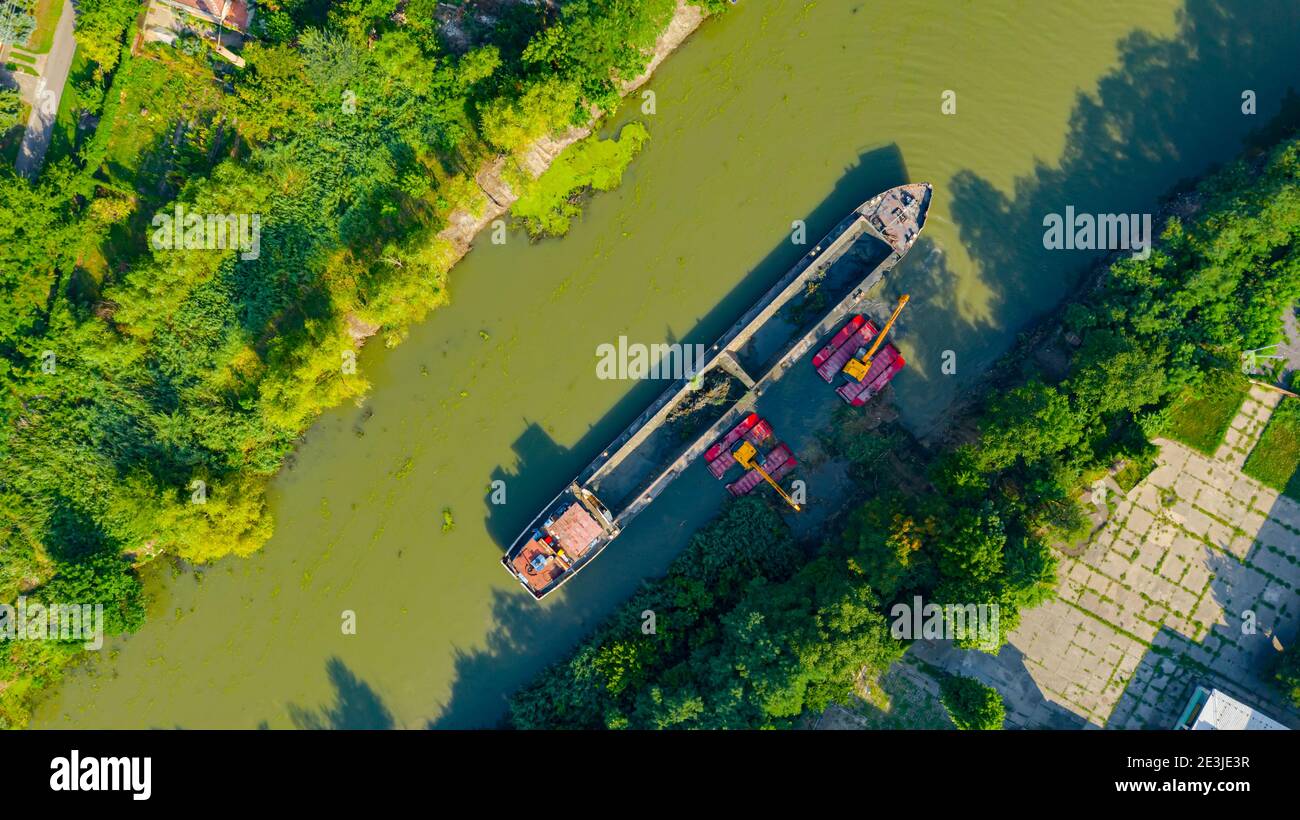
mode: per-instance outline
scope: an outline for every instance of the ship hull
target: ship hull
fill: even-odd
[[[608,512],[587,486],[596,487],[594,479],[609,464],[613,454],[626,447],[652,413],[653,407],[640,417],[572,482],[535,516],[510,546],[501,560],[504,566],[538,601],[561,587],[596,558],[622,531],[628,522],[650,502],[635,503],[615,516]],[[890,189],[868,200],[848,214],[833,230],[792,268],[786,277],[817,263],[824,248],[830,248],[855,225],[868,225],[864,230],[889,246],[891,262],[882,265],[869,281],[864,281],[853,298],[876,285],[912,247],[924,225],[933,189],[928,183],[914,183]],[[604,535],[585,546],[581,555],[548,583],[539,582],[536,573],[546,571],[542,559],[562,560],[566,549],[556,549],[546,525],[566,503],[584,505],[594,520],[604,519]],[[746,316],[774,310],[761,299]],[[732,336],[721,338],[712,349],[725,351],[732,342]],[[532,551],[534,563],[520,560]],[[672,475],[679,473],[679,466],[673,465]],[[715,365],[711,360],[700,373]],[[665,397],[676,388],[670,387]],[[642,496],[653,500],[653,495]]]

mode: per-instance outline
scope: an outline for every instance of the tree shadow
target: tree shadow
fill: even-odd
[[[543,607],[526,595],[514,591],[492,590],[492,619],[496,627],[487,637],[486,644],[482,649],[455,651],[456,677],[449,700],[436,718],[427,722],[426,729],[480,728],[486,725],[502,726],[510,693],[524,684],[546,664],[557,659],[566,646],[556,647],[550,638],[572,621],[575,614],[566,607]],[[582,609],[580,601],[569,602]],[[520,663],[521,658],[528,659],[532,663]]]
[[[504,480],[509,490],[509,505],[487,505],[486,529],[503,552],[536,512],[588,464],[664,391],[667,381],[644,380],[632,383],[626,395],[570,448],[561,447],[540,426],[530,423],[511,447],[518,456],[514,467],[499,466],[491,473],[491,480]],[[891,144],[863,151],[830,192],[805,218],[809,245],[830,231],[847,213],[875,194],[910,180],[898,145]],[[797,245],[787,239],[776,246],[710,311],[680,338],[685,342],[712,344],[758,299],[808,251],[808,245]]]
[[[1205,568],[1211,576],[1205,594],[1215,607],[1198,606],[1194,613],[1183,613],[1206,632],[1192,636],[1165,621],[1136,667],[1107,725],[1114,728],[1173,729],[1198,686],[1218,689],[1279,722],[1300,728],[1300,706],[1290,703],[1272,678],[1283,648],[1291,649],[1300,635],[1300,607],[1295,594],[1300,585],[1300,537],[1290,527],[1300,524],[1300,505],[1280,495],[1257,532],[1215,539],[1203,547]],[[1228,550],[1241,550],[1238,539],[1248,540],[1243,559]],[[1205,624],[1200,621],[1209,608],[1216,620]]]
[[[917,641],[909,651],[919,659],[948,673],[976,679],[996,689],[1005,701],[1007,709],[1006,728],[1035,729],[1081,729],[1089,724],[1086,719],[1055,702],[1047,699],[1030,671],[1023,651],[1008,642],[994,655],[981,651],[956,648],[951,641]]]
[[[1224,161],[1296,111],[1282,104],[1294,72],[1293,45],[1300,37],[1300,8],[1281,2],[1239,5],[1213,0],[1190,0],[1178,14],[1176,32],[1167,38],[1136,30],[1119,41],[1119,66],[1100,79],[1096,91],[1078,93],[1060,162],[1052,167],[1041,161],[1031,174],[1016,180],[1010,196],[971,170],[960,172],[936,194],[949,197],[958,236],[991,297],[983,316],[961,316],[958,283],[949,269],[944,250],[924,236],[908,257],[907,282],[886,283],[886,293],[904,284],[918,302],[912,321],[923,313],[927,339],[907,341],[920,349],[897,386],[901,397],[913,396],[937,419],[957,393],[939,390],[937,350],[942,347],[966,350],[964,374],[979,374],[1014,341],[1004,332],[1013,315],[1023,324],[1037,318],[1023,309],[1026,302],[1043,310],[1066,297],[1101,252],[1048,252],[1043,246],[1043,218],[1071,206],[1081,213],[1148,213],[1159,194],[1175,190],[1210,169],[1211,158]],[[460,655],[451,701],[431,726],[467,725],[473,717],[504,708],[507,692],[528,677],[520,670],[559,656],[556,641],[572,643],[576,633],[560,630],[563,619],[556,611],[580,604],[565,598],[563,607],[539,607],[522,596],[498,593],[493,605],[495,627],[485,648]],[[564,485],[557,476],[570,477],[654,397],[660,386],[640,383],[572,449],[561,448],[534,424],[517,441],[518,473],[499,466],[492,477],[518,482],[521,505],[489,508],[487,527],[503,549],[539,506]],[[909,180],[897,146],[866,152],[807,220],[809,236],[819,236],[868,195]],[[801,255],[800,247],[781,243],[687,337],[710,342]],[[1077,725],[1081,719],[1029,691],[1023,658],[1012,648],[1002,665],[1034,712],[1054,723]],[[1241,108],[1245,89],[1255,92],[1259,114],[1246,117]],[[523,663],[515,654],[530,652],[537,657]],[[550,476],[530,486],[524,476]],[[537,641],[551,648],[538,654]]]
[[[369,684],[357,677],[338,656],[333,656],[326,663],[326,672],[335,691],[334,704],[321,709],[312,709],[293,704],[287,706],[294,728],[314,730],[330,729],[359,730],[393,729],[395,725],[393,716],[380,697]]]
[[[1079,92],[1070,120],[1063,157],[1057,167],[1039,163],[1032,175],[1016,180],[1012,197],[1005,196],[990,182],[966,170],[952,180],[952,213],[965,247],[989,275],[985,281],[1005,303],[1042,278],[1052,283],[1056,302],[1074,281],[1088,252],[1050,252],[1043,248],[1043,217],[1072,205],[1079,213],[1125,213],[1145,211],[1154,196],[1207,171],[1206,157],[1234,158],[1244,145],[1257,144],[1259,133],[1276,130],[1273,115],[1295,116],[1295,104],[1285,105],[1295,75],[1293,46],[1300,34],[1300,7],[1282,1],[1243,5],[1211,0],[1190,0],[1178,15],[1178,33],[1170,39],[1135,30],[1119,42],[1119,68],[1102,78],[1095,94]],[[1255,92],[1259,114],[1244,116],[1242,93],[1247,90]]]
[[[98,553],[110,551],[114,554],[120,553],[120,545],[111,539],[97,521],[71,499],[59,494],[50,501],[51,512],[41,541],[50,557],[61,563],[76,563]]]
[[[1079,91],[1068,125],[1062,157],[1055,165],[1040,160],[1032,172],[1015,180],[1010,194],[970,169],[958,172],[936,195],[949,197],[952,221],[989,297],[973,322],[978,333],[949,337],[927,327],[927,337],[962,354],[963,382],[1000,357],[1013,341],[1004,329],[1027,325],[1071,294],[1086,269],[1105,252],[1044,249],[1044,218],[1072,206],[1076,213],[1149,214],[1160,197],[1187,189],[1190,181],[1296,120],[1300,112],[1290,89],[1295,80],[1294,44],[1300,37],[1300,7],[1280,1],[1245,5],[1212,0],[1189,0],[1177,15],[1177,31],[1168,37],[1135,30],[1118,42],[1119,66],[1101,78],[1094,91]],[[924,389],[934,389],[935,355],[923,348],[924,366],[912,372],[929,380]],[[1253,92],[1258,114],[1243,114],[1244,92]],[[951,311],[963,305],[954,291],[941,301]],[[927,323],[939,311],[925,311]],[[1153,233],[1163,227],[1153,218]],[[986,331],[1001,326],[997,337]]]

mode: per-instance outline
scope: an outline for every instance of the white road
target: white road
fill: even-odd
[[[42,76],[37,83],[35,100],[15,165],[18,172],[32,180],[37,176],[50,143],[62,93],[67,80],[75,47],[73,32],[75,14],[71,0],[63,0],[64,5]]]

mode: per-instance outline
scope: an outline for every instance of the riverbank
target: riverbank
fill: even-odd
[[[469,251],[476,236],[508,212],[520,195],[509,182],[512,162],[535,179],[541,177],[563,151],[578,142],[591,136],[605,116],[599,112],[587,125],[571,128],[562,135],[547,135],[535,141],[517,156],[498,156],[472,175],[477,188],[475,199],[455,208],[449,218],[449,226],[438,234],[438,240],[449,245],[447,260],[448,270]],[[621,84],[621,93],[625,97],[648,82],[657,67],[696,31],[706,18],[705,10],[684,0],[677,0],[672,18],[656,40],[649,63],[640,75]]]
[[[370,343],[356,361],[371,386],[364,409],[345,404],[325,413],[296,448],[295,464],[277,475],[268,499],[278,527],[267,548],[245,560],[220,561],[202,571],[158,565],[149,623],[130,639],[112,640],[99,660],[69,678],[33,722],[39,726],[304,726],[303,710],[335,726],[474,727],[496,723],[508,693],[559,657],[649,578],[660,576],[692,532],[713,517],[728,493],[705,471],[688,471],[577,580],[539,608],[498,563],[503,545],[662,390],[662,384],[595,379],[593,351],[615,341],[709,343],[807,250],[790,243],[791,221],[806,220],[809,236],[820,236],[867,196],[908,179],[933,180],[940,192],[920,244],[898,270],[912,298],[894,337],[909,364],[893,387],[910,430],[979,383],[983,357],[999,358],[1033,319],[1056,303],[1061,270],[1087,267],[1079,254],[1041,251],[1042,215],[1071,203],[1096,210],[1147,210],[1158,193],[1228,157],[1253,120],[1212,117],[1208,105],[1135,105],[1133,89],[1173,89],[1191,101],[1220,99],[1238,83],[1233,65],[1268,66],[1256,88],[1265,118],[1295,69],[1283,58],[1297,28],[1266,9],[1193,7],[1182,25],[1183,3],[1032,6],[1008,2],[976,13],[937,0],[915,7],[906,37],[889,36],[896,23],[833,4],[741,4],[699,31],[655,73],[658,113],[646,118],[631,101],[608,130],[642,118],[653,135],[618,189],[594,198],[564,240],[533,243],[515,230],[503,246],[480,239],[448,283],[450,299],[394,349]],[[960,76],[961,114],[943,117],[937,96]],[[877,92],[879,79],[905,63],[913,69],[893,93]],[[783,414],[773,426],[790,432],[817,421]],[[358,634],[340,636],[339,614],[357,612]],[[822,486],[809,484],[808,516],[820,511]],[[869,309],[886,314],[899,294],[891,290]],[[855,89],[836,106],[819,89]],[[958,354],[954,376],[940,369],[949,348]],[[443,508],[454,511],[455,531],[441,533]],[[508,503],[492,503],[492,484],[505,485]],[[979,34],[954,44],[954,26]],[[814,375],[798,389],[826,389]],[[1119,135],[1106,126],[1121,114]]]
[[[424,56],[420,25],[336,11],[327,30],[306,26],[293,44],[284,35],[303,22],[284,17],[278,34],[248,46],[248,70],[228,78],[236,93],[221,94],[208,67],[198,55],[159,45],[129,59],[138,72],[118,72],[101,125],[67,169],[78,185],[50,176],[39,196],[75,240],[41,245],[38,272],[53,276],[91,256],[98,264],[49,309],[56,318],[16,323],[6,334],[41,336],[71,380],[50,380],[56,390],[16,396],[23,434],[9,433],[2,486],[28,484],[37,513],[4,511],[26,522],[20,552],[5,555],[0,594],[52,595],[77,576],[78,595],[101,596],[125,617],[111,621],[110,634],[137,629],[145,612],[137,571],[164,555],[203,565],[229,554],[246,556],[261,548],[273,530],[265,489],[320,413],[365,396],[369,385],[354,365],[357,349],[377,332],[392,346],[432,309],[446,305],[448,271],[470,248],[464,215],[501,202],[455,173],[457,163],[491,150],[496,158],[474,176],[483,186],[496,186],[492,167],[542,176],[552,160],[604,118],[582,93],[608,84],[625,93],[646,80],[648,70],[623,83],[612,66],[586,58],[563,76],[549,67],[511,66],[516,84],[564,89],[574,104],[540,120],[511,96],[481,86],[511,55],[487,46],[436,65]],[[582,12],[600,17],[602,25],[561,38],[560,45],[590,52],[596,44],[579,38],[614,37],[636,46],[668,16],[640,56],[655,67],[705,18],[697,7],[658,2]],[[172,254],[144,227],[154,207],[168,213],[175,206],[197,213],[250,209],[258,221],[257,247],[208,241],[209,254]],[[48,687],[77,652],[62,644],[21,647],[0,660],[0,724],[21,725],[31,697]],[[63,445],[31,431],[61,426],[54,420],[86,402],[99,403],[102,415],[130,431],[106,453],[96,429],[72,430]],[[520,147],[501,135],[542,132],[578,117],[579,107],[594,114],[586,126]],[[357,107],[392,98],[424,102],[414,128],[409,107],[376,105],[358,127]],[[70,461],[81,475],[72,492],[48,474],[50,465]],[[305,59],[324,45],[353,59],[330,67]],[[78,396],[105,384],[128,384],[125,395]],[[379,33],[404,54],[400,72],[389,49],[371,50]],[[204,90],[203,96],[162,93],[190,82]],[[415,142],[399,152],[387,138],[392,132]],[[331,156],[359,172],[337,176]],[[173,144],[160,160],[151,147],[162,139]],[[161,370],[140,366],[159,357],[172,360]],[[134,198],[101,183],[114,176]],[[236,121],[247,148],[229,139]],[[183,146],[188,167],[173,164]],[[80,184],[96,195],[77,199]]]
[[[1115,257],[1066,310],[1027,332],[1010,354],[1021,366],[1000,376],[979,398],[980,414],[966,420],[973,432],[932,453],[924,471],[931,481],[916,492],[888,485],[850,512],[841,530],[809,554],[797,551],[790,529],[767,500],[736,502],[696,535],[665,576],[646,585],[563,660],[512,697],[510,718],[517,729],[792,728],[805,716],[852,697],[858,676],[877,677],[899,658],[914,635],[898,635],[884,620],[899,602],[922,600],[995,608],[994,635],[942,634],[962,648],[996,652],[1026,612],[1054,596],[1058,558],[1050,543],[1077,531],[1090,511],[1079,499],[1084,490],[1152,450],[1149,440],[1166,432],[1170,404],[1241,352],[1279,337],[1282,313],[1299,299],[1300,186],[1296,182],[1300,140],[1285,139],[1257,163],[1240,160],[1201,181],[1196,194],[1173,202],[1160,240],[1148,256]],[[1040,357],[1043,338],[1067,338],[1064,367]],[[656,628],[644,629],[647,612]]]

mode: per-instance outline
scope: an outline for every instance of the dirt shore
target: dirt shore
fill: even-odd
[[[437,237],[449,242],[454,250],[452,266],[469,250],[472,240],[478,233],[504,214],[519,197],[501,175],[507,158],[498,157],[479,170],[475,179],[484,196],[476,215],[463,208],[453,212],[445,229]],[[623,94],[627,95],[648,81],[654,71],[706,18],[700,7],[687,4],[686,0],[678,0],[673,16],[657,40],[651,60],[643,74],[623,85]],[[564,149],[591,134],[598,123],[594,120],[584,127],[571,129],[561,136],[547,136],[534,143],[520,158],[521,164],[535,178],[540,176]]]

